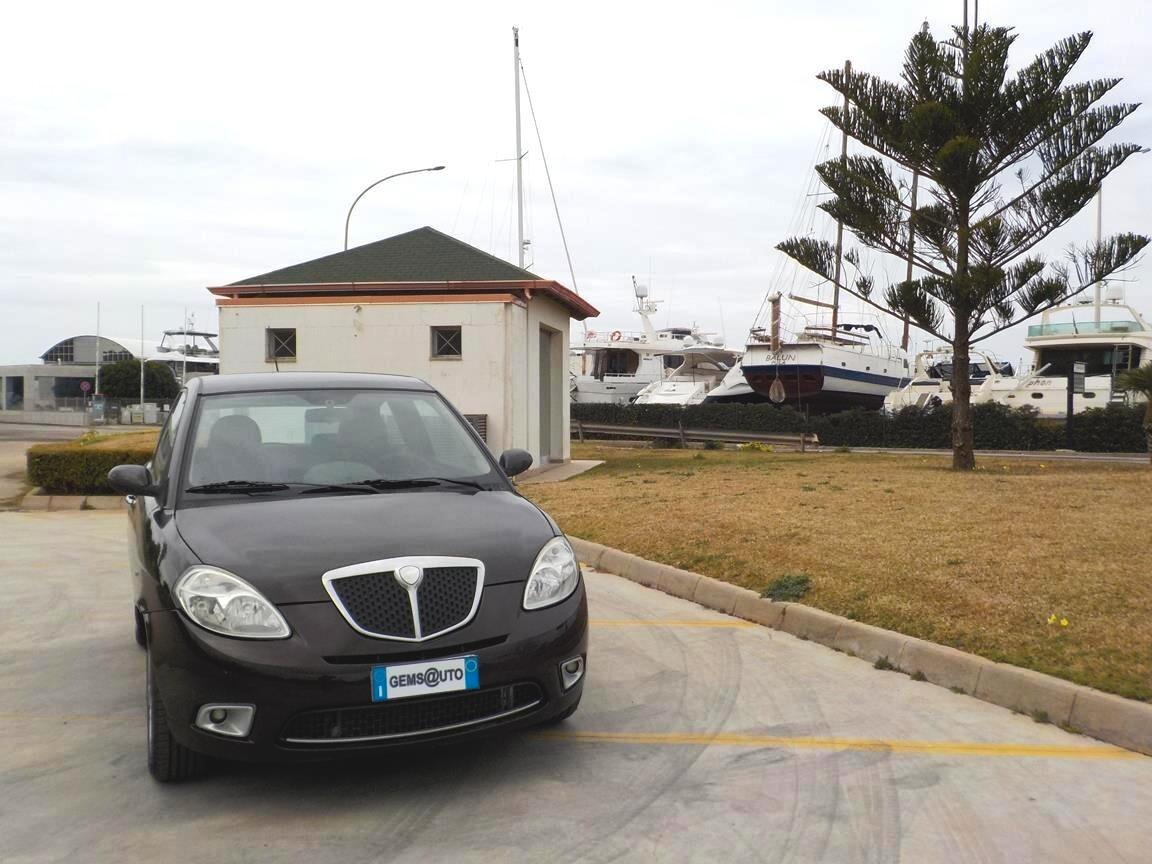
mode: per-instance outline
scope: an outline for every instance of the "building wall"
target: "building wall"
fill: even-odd
[[[537,466],[543,462],[539,400],[540,388],[540,332],[543,327],[552,334],[552,356],[547,364],[551,374],[551,440],[549,448],[554,462],[570,459],[570,401],[566,359],[569,353],[570,317],[565,307],[547,297],[536,297],[531,300],[527,308],[509,308],[513,314],[509,330],[511,363],[509,376],[511,397],[508,402],[512,427],[520,432],[512,446],[521,447],[531,452]]]
[[[551,450],[554,460],[569,458],[569,401],[565,359],[568,355],[569,316],[566,308],[546,297],[535,297],[525,307],[511,302],[372,302],[372,298],[358,298],[358,302],[277,303],[272,297],[263,305],[224,305],[220,309],[221,374],[275,371],[276,365],[266,359],[266,328],[296,328],[296,362],[281,362],[280,368],[301,371],[354,371],[413,375],[432,384],[463,413],[488,415],[488,446],[496,454],[515,446],[532,452],[536,465],[541,464],[539,331],[543,327],[552,331],[551,384]],[[431,331],[432,326],[461,326],[462,354],[460,359],[432,358]]]
[[[513,445],[505,414],[505,335],[507,311],[511,307],[499,302],[453,303],[373,303],[366,297],[364,302],[247,306],[225,306],[220,309],[221,374],[275,371],[276,365],[266,359],[266,328],[295,328],[297,332],[297,359],[293,364],[281,361],[280,368],[301,371],[355,371],[411,375],[423,379],[441,391],[462,413],[488,415],[488,444],[495,453]],[[460,326],[462,335],[461,359],[440,359],[431,357],[431,330],[432,326]]]

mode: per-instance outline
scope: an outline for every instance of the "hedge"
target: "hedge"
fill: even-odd
[[[807,417],[791,408],[763,404],[724,403],[689,406],[657,405],[621,405],[576,403],[571,406],[572,421],[618,425],[633,425],[676,428],[678,423],[686,428],[766,432],[814,432],[824,446],[948,449],[951,445],[951,405],[925,409],[910,406],[895,413],[859,409],[833,414]],[[972,406],[976,449],[994,450],[1051,450],[1066,447],[1064,422],[1040,419],[1031,407],[1013,408],[995,403],[981,403]],[[1073,423],[1073,449],[1087,452],[1144,452],[1147,444],[1143,427],[1144,406],[1111,405],[1101,409],[1090,409],[1075,416]]]
[[[121,464],[144,464],[152,457],[152,448],[98,448],[74,442],[57,444],[40,444],[29,449],[27,456],[27,474],[29,482],[51,494],[116,494],[107,483],[107,474],[114,467]]]

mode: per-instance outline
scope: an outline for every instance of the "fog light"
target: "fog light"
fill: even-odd
[[[221,704],[207,704],[200,707],[196,715],[195,726],[206,731],[231,737],[246,737],[250,732],[254,718],[255,706],[251,705]]]
[[[560,665],[560,671],[562,682],[563,690],[567,691],[580,681],[584,672],[584,657],[576,657],[566,661]]]

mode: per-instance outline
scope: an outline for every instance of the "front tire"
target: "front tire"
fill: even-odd
[[[145,621],[143,615],[138,608],[134,608],[135,636],[135,640],[137,645],[142,648],[146,647],[147,642]]]
[[[154,779],[163,783],[185,781],[205,774],[207,766],[206,757],[183,746],[173,738],[163,703],[159,696],[154,680],[151,653],[148,651],[146,678],[147,740],[148,769]]]

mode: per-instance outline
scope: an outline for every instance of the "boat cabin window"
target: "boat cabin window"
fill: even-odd
[[[1073,362],[1085,362],[1087,375],[1112,375],[1139,365],[1142,351],[1138,346],[1117,345],[1088,348],[1068,348],[1056,347],[1039,349],[1037,368],[1047,367],[1042,374],[1048,377],[1065,377],[1071,373]]]
[[[1040,392],[1033,392],[1030,397],[1035,400],[1039,400],[1044,398],[1044,394]]]
[[[602,379],[607,375],[635,375],[639,365],[639,354],[631,349],[609,348],[597,352],[595,360],[593,374],[595,378]]]

